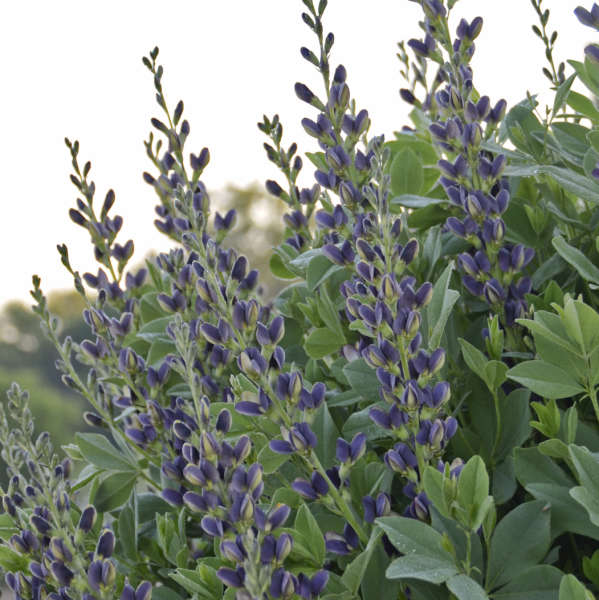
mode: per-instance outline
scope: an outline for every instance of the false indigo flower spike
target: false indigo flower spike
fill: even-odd
[[[463,19],[458,24],[455,43],[446,39],[447,24],[445,16],[440,16],[424,2],[423,7],[426,18],[427,31],[436,44],[436,53],[446,52],[441,70],[442,80],[448,84],[436,93],[435,102],[428,107],[433,121],[429,129],[444,155],[437,163],[442,173],[440,181],[452,203],[464,210],[465,219],[450,217],[446,223],[447,230],[473,244],[472,250],[461,256],[459,262],[463,272],[463,284],[468,291],[490,303],[493,310],[499,312],[505,325],[507,307],[519,302],[511,294],[509,286],[514,278],[520,279],[522,267],[508,272],[502,247],[511,253],[512,245],[504,241],[505,225],[499,217],[507,208],[509,193],[506,182],[501,179],[507,160],[503,154],[494,155],[481,151],[482,140],[492,138],[506,111],[506,102],[502,99],[492,108],[488,96],[474,97],[470,63],[474,50],[473,42],[481,32],[482,19],[478,17],[469,23]],[[578,8],[576,14],[586,24],[591,24],[595,19],[591,12]],[[499,259],[502,274],[491,286],[487,285],[488,273],[494,272]],[[599,47],[590,46],[586,52],[590,57],[599,60]],[[429,52],[415,44],[422,56],[430,56]],[[445,20],[441,26],[435,19]]]

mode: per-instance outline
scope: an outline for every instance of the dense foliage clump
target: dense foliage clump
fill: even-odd
[[[477,90],[471,63],[483,19],[459,20],[454,32],[448,22],[458,0],[420,0],[422,37],[398,46],[406,87],[399,93],[412,107],[412,126],[388,136],[371,135],[369,114],[351,96],[346,68],[330,62],[334,38],[322,25],[327,1],[304,0],[304,21],[317,40],[300,54],[322,74],[323,90],[316,93],[300,82],[294,90],[311,111],[301,122],[316,146],[302,158],[295,143],[285,142],[278,115],[259,122],[268,159],[280,167],[280,181],[268,180],[265,188],[285,206],[283,241],[273,249],[269,269],[285,286],[274,298],[266,295],[246,256],[225,241],[236,223],[236,212],[213,213],[201,177],[210,160],[209,150],[187,153],[189,129],[182,101],[171,108],[163,93],[163,71],[156,48],[142,61],[152,75],[160,114],[145,145],[153,170],[142,175],[158,197],[156,227],[177,245],[136,270],[129,269],[134,241],[117,241],[123,218],[113,214],[113,190],[98,204],[88,162],[81,165],[79,143],[67,140],[78,198],[70,219],[89,232],[99,271],[79,275],[64,244],[58,250],[83,301],[87,338],[80,343],[61,335],[36,276],[32,293],[43,329],[60,354],[57,365],[65,384],[88,401],[87,426],[59,456],[45,432],[36,437],[27,394],[14,384],[0,413],[0,440],[9,480],[2,494],[0,564],[15,598],[78,600],[288,599],[369,600],[589,599],[599,587],[599,235],[599,110],[599,45],[588,45],[583,60],[556,64],[553,55],[556,38],[541,0],[531,0],[540,24],[532,27],[544,46],[554,103],[541,112],[533,95],[512,107]],[[575,11],[580,23],[599,30],[599,6]],[[305,158],[315,167],[314,182],[302,188]]]

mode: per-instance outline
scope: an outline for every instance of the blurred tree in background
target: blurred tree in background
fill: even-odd
[[[38,431],[49,431],[56,447],[72,441],[74,432],[86,429],[81,416],[86,407],[83,399],[63,384],[55,367],[56,353],[54,347],[43,335],[37,317],[26,303],[13,300],[0,309],[0,397],[2,402],[6,401],[5,392],[14,380],[30,393],[32,411],[36,418]],[[214,210],[226,211],[230,208],[237,209],[237,221],[235,229],[228,238],[228,244],[245,253],[253,268],[259,269],[265,298],[273,297],[282,285],[270,273],[268,262],[271,248],[281,242],[283,204],[267,195],[260,184],[254,183],[245,187],[229,186],[224,190],[213,194]],[[62,337],[69,335],[77,342],[89,336],[89,330],[81,316],[84,306],[82,298],[74,291],[55,291],[49,294],[50,311],[62,320]]]

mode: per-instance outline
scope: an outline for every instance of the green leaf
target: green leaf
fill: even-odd
[[[491,540],[486,581],[486,589],[493,589],[506,583],[527,569],[539,563],[548,551],[550,542],[550,512],[543,501],[533,501],[519,505],[505,516],[496,527]]]
[[[137,468],[136,464],[129,461],[125,455],[111,444],[107,438],[103,435],[94,433],[77,433],[75,437],[80,450],[87,461],[103,469],[126,471],[131,471]]]
[[[400,196],[404,194],[414,194],[418,195],[422,190],[424,182],[424,173],[422,165],[416,154],[410,148],[405,148],[398,153],[393,159],[390,169],[391,177],[391,189],[394,196]]]
[[[484,462],[480,456],[474,456],[468,460],[462,470],[458,479],[457,496],[457,502],[464,509],[466,517],[465,525],[469,527],[471,531],[476,531],[482,523],[490,506],[488,499],[489,491],[489,479]]]
[[[421,208],[433,205],[441,204],[445,204],[448,202],[446,198],[433,198],[424,196],[420,196],[412,194],[403,194],[393,198],[389,204],[403,206],[410,208]]]
[[[585,96],[575,91],[570,91],[566,101],[569,106],[579,113],[587,117],[593,121],[599,121],[599,111],[594,106],[591,100]]]
[[[16,552],[9,548],[8,546],[0,545],[0,565],[4,570],[12,572],[28,571],[28,561],[27,557]]]
[[[515,471],[518,481],[524,486],[535,483],[544,483],[555,484],[569,488],[573,486],[574,482],[554,461],[540,453],[537,447],[529,448],[516,448],[514,452],[515,462]]]
[[[137,561],[137,525],[134,511],[132,507],[127,505],[120,512],[118,520],[118,540],[122,547],[124,555],[132,561]]]
[[[599,525],[599,498],[592,493],[589,489],[581,486],[578,486],[571,489],[569,493],[573,499],[585,508],[593,525]]]
[[[336,332],[326,327],[314,329],[308,336],[305,342],[304,348],[306,352],[311,358],[318,359],[322,358],[337,351],[345,343],[345,339]]]
[[[574,267],[579,274],[586,280],[599,285],[599,269],[592,263],[588,259],[581,251],[567,243],[563,237],[557,235],[552,241],[553,246],[563,259]]]
[[[99,512],[109,512],[123,505],[128,499],[135,484],[137,477],[137,472],[126,471],[124,472],[118,472],[110,474],[102,479],[97,489],[93,503]]]
[[[482,587],[475,581],[466,575],[460,574],[453,577],[446,582],[448,589],[455,595],[458,600],[489,600],[489,598]]]
[[[560,580],[563,574],[559,569],[549,565],[538,565],[527,570],[511,580],[510,582],[493,594],[493,600],[558,600]]]
[[[430,526],[418,520],[398,516],[377,518],[376,522],[385,532],[393,546],[406,555],[424,556],[454,565],[453,556],[443,548],[443,537]]]
[[[386,570],[386,577],[389,579],[415,579],[429,582],[435,584],[441,584],[458,573],[457,567],[450,561],[428,556],[412,555],[407,555],[394,560]]]
[[[390,431],[383,429],[371,420],[369,414],[371,408],[385,408],[389,406],[383,402],[379,402],[354,413],[345,421],[342,430],[343,437],[347,440],[351,440],[357,433],[363,432],[369,440],[381,439],[390,435]]]
[[[194,570],[180,568],[173,572],[169,573],[170,577],[187,591],[192,594],[197,594],[200,599],[207,600],[220,600],[223,596],[223,585],[217,575],[215,569],[206,564],[201,564]]]
[[[166,329],[173,321],[174,317],[172,316],[161,317],[145,323],[135,335],[140,338],[151,343],[157,339],[162,339],[167,340],[169,339],[166,333]]]
[[[505,382],[508,369],[507,365],[503,362],[495,360],[490,360],[485,366],[483,374],[483,378],[489,389],[493,391],[498,390],[503,383]]]
[[[563,533],[568,532],[581,535],[595,539],[599,539],[599,527],[593,525],[592,520],[587,512],[580,510],[579,503],[588,509],[577,497],[577,493],[573,490],[586,489],[577,487],[571,488],[551,483],[532,483],[525,486],[526,491],[530,493],[535,499],[543,501],[551,506],[551,536],[553,540]]]
[[[561,347],[571,353],[578,353],[578,349],[571,344],[568,340],[561,336],[553,329],[551,329],[539,320],[542,313],[543,314],[551,315],[551,318],[556,319],[560,325],[560,329],[563,329],[563,325],[557,316],[545,311],[535,311],[535,320],[525,319],[516,319],[517,323],[525,326],[533,332],[536,341],[538,335],[539,336],[544,337],[553,344]]]
[[[541,167],[541,171],[549,176],[553,179],[567,191],[584,200],[594,203],[599,203],[599,186],[590,180],[585,176],[579,174],[566,168],[549,165]]]
[[[587,510],[591,522],[595,525],[599,525],[599,460],[585,448],[570,444],[569,449],[570,457],[575,468],[578,478],[582,486],[571,488],[570,495]]]
[[[301,533],[317,564],[322,565],[324,561],[326,550],[324,537],[316,520],[306,504],[302,504],[302,506],[298,509],[294,524],[294,528]]]
[[[296,275],[287,269],[280,255],[276,253],[273,253],[270,258],[269,265],[271,272],[276,278],[285,280],[294,279],[296,278]]]
[[[148,366],[159,367],[167,355],[176,353],[176,347],[173,341],[161,339],[155,339],[151,344],[146,360]]]
[[[158,292],[153,292],[145,293],[140,300],[140,314],[142,322],[146,324],[154,320],[165,317],[165,313],[161,308],[157,301]]]
[[[379,399],[379,383],[374,370],[366,363],[364,359],[359,359],[348,363],[343,368],[343,373],[347,379],[352,389],[363,398],[372,402],[377,402]]]
[[[587,591],[584,585],[579,582],[573,574],[567,574],[569,575],[564,575],[561,581],[559,589],[559,600],[591,600],[595,597]]]
[[[311,428],[316,435],[318,440],[315,451],[319,459],[326,468],[328,468],[333,465],[336,454],[336,442],[340,435],[336,425],[330,414],[327,404],[323,403],[319,408],[314,418]]]
[[[440,514],[446,517],[450,517],[450,507],[444,492],[444,474],[439,471],[436,467],[428,466],[424,470],[423,481],[424,489],[428,498],[430,499],[434,506]]]
[[[569,374],[557,366],[540,360],[532,360],[523,362],[508,370],[507,377],[525,386],[535,393],[543,397],[550,399],[559,399],[574,396],[580,393],[584,392],[584,388],[578,384],[576,380]]]
[[[341,581],[346,588],[354,594],[357,594],[363,579],[365,573],[373,554],[380,542],[382,531],[374,529],[366,547],[354,560],[346,566],[343,574],[341,577]]]
[[[529,424],[530,420],[530,410],[529,405],[530,391],[523,389],[516,389],[509,394],[506,398],[500,398],[500,409],[502,425],[499,441],[496,449],[495,456],[498,462],[511,453],[512,449],[521,445],[528,439],[531,429]]]
[[[466,363],[471,370],[480,377],[483,378],[486,364],[488,361],[484,354],[474,346],[462,338],[459,338],[459,342],[462,350],[462,354]]]
[[[336,332],[340,337],[344,337],[341,321],[339,315],[339,311],[329,296],[326,286],[321,286],[319,292],[319,296],[317,308],[319,316],[328,328]]]
[[[336,273],[344,269],[344,267],[334,264],[324,255],[321,254],[316,256],[309,262],[306,273],[306,281],[309,291],[312,292]]]
[[[553,107],[553,113],[557,114],[564,104],[567,98],[571,88],[572,84],[576,78],[576,74],[571,74],[558,88],[555,97]]]
[[[273,452],[267,443],[259,452],[257,458],[258,463],[262,464],[265,474],[271,474],[277,472],[281,466],[289,460],[290,456]]]
[[[436,349],[439,345],[446,325],[452,310],[460,295],[458,291],[448,289],[449,283],[454,266],[452,262],[445,269],[434,285],[431,301],[427,308],[426,315],[430,333],[428,344],[429,349]]]

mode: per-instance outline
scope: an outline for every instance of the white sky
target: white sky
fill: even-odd
[[[121,243],[133,236],[138,259],[150,248],[164,248],[165,242],[153,227],[155,195],[140,177],[149,166],[142,142],[148,134],[150,117],[158,115],[151,79],[140,57],[157,44],[165,70],[164,86],[170,104],[183,97],[186,117],[191,121],[190,152],[209,146],[212,158],[203,180],[212,191],[230,182],[240,185],[276,176],[276,168],[266,160],[262,147],[263,137],[255,125],[263,114],[281,114],[287,144],[297,140],[301,150],[314,150],[314,143],[301,129],[300,120],[314,112],[294,96],[293,85],[298,80],[319,91],[315,70],[298,55],[300,46],[314,47],[313,35],[301,20],[301,0],[142,0],[104,0],[100,2],[77,0],[5,0],[0,3],[0,113],[3,117],[0,133],[1,218],[0,223],[0,303],[12,298],[27,299],[32,273],[40,273],[45,289],[71,287],[70,278],[60,263],[55,245],[66,241],[75,267],[82,271],[96,270],[86,231],[73,224],[66,213],[74,204],[76,190],[69,181],[70,163],[62,138],[80,139],[82,161],[90,159],[100,202],[109,186],[114,188],[118,198],[112,214],[124,215]],[[331,63],[343,62],[348,71],[348,82],[359,107],[369,109],[373,132],[389,135],[406,123],[407,108],[397,97],[401,82],[395,42],[419,35],[419,5],[405,0],[330,0],[324,25],[336,35]],[[539,71],[544,63],[542,45],[529,28],[537,20],[529,0],[460,0],[454,12],[469,19],[481,14],[485,20],[474,63],[476,88],[494,101],[504,96],[510,104],[523,99],[526,90],[545,93],[548,84]],[[593,32],[579,24],[571,12],[580,3],[573,0],[544,0],[551,13],[550,27],[560,29],[556,57],[581,59],[584,44],[592,40]],[[306,164],[304,178],[312,173],[311,165]]]

